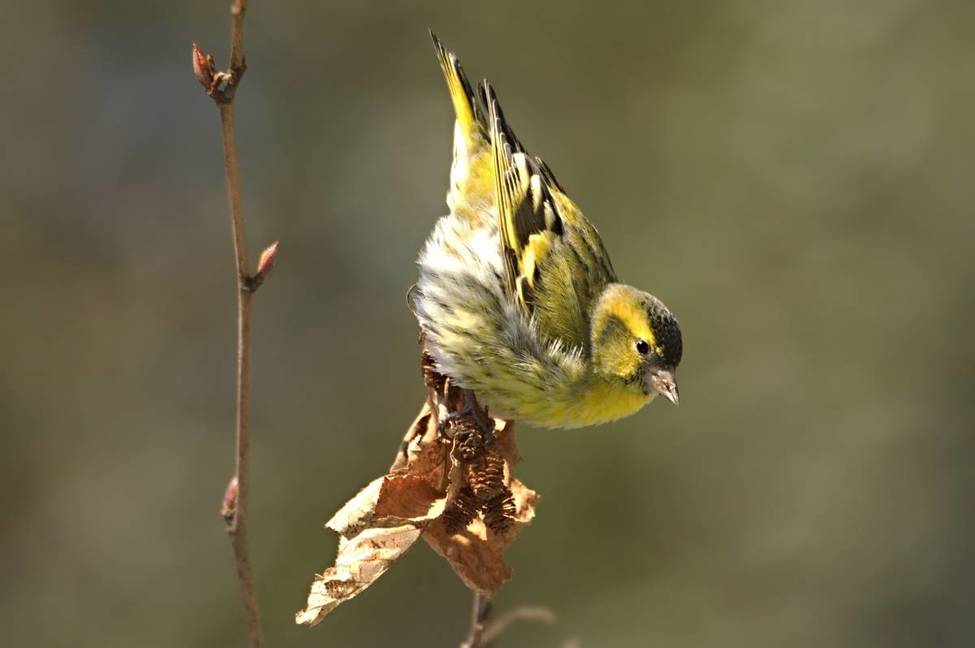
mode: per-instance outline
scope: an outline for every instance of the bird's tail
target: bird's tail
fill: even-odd
[[[431,31],[430,33],[448,88],[452,103],[454,107],[459,133],[472,144],[487,140],[487,123],[485,110],[481,105],[456,55],[452,52],[446,50],[436,35]]]
[[[454,132],[453,159],[450,177],[450,187],[447,194],[447,203],[454,215],[470,219],[475,222],[481,221],[494,205],[494,185],[488,116],[483,97],[475,93],[455,54],[445,49],[436,36],[431,32],[437,55],[446,81],[456,117]]]

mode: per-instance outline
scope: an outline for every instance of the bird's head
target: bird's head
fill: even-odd
[[[666,306],[658,299],[650,294],[622,284],[609,284],[603,291],[591,315],[591,351],[596,372],[612,379],[623,381],[627,389],[638,390],[651,399],[658,393],[677,405],[680,400],[675,372],[682,358],[682,336],[677,320]]]

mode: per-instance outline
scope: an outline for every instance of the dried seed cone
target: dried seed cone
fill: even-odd
[[[456,441],[455,449],[456,457],[466,462],[471,462],[480,456],[484,451],[484,442],[475,421],[470,418],[466,418],[456,419],[457,422],[449,425],[449,431],[453,436]]]
[[[482,510],[485,524],[490,530],[497,534],[503,534],[507,532],[514,523],[517,510],[512,492],[505,486],[503,491],[488,501],[484,503]]]
[[[487,450],[469,467],[468,482],[475,496],[481,501],[490,500],[507,490],[504,480],[505,463],[503,458],[493,451]]]
[[[470,524],[478,513],[480,505],[471,488],[465,486],[458,492],[456,497],[447,505],[442,515],[447,531],[452,534],[463,530]]]

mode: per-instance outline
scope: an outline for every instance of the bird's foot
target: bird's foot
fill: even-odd
[[[494,423],[477,401],[475,394],[471,390],[463,389],[461,393],[461,404],[459,408],[453,411],[447,411],[441,418],[439,422],[439,429],[441,436],[452,440],[456,439],[461,440],[462,435],[468,439],[467,444],[475,443],[482,447],[494,442]]]

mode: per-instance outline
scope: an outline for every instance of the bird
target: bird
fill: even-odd
[[[416,318],[435,368],[496,417],[526,422],[540,428],[576,428],[608,422],[633,414],[660,394],[675,405],[680,404],[676,373],[684,347],[678,320],[663,302],[651,294],[620,282],[599,234],[541,158],[529,155],[503,114],[495,90],[486,79],[474,90],[455,54],[447,50],[431,30],[431,35],[455,113],[453,155],[446,201],[450,213],[438,219],[418,257],[418,279],[408,293],[408,303]]]

